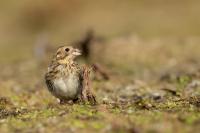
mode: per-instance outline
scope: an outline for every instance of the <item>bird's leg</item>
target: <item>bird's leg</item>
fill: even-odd
[[[66,100],[62,99],[59,99],[59,103],[62,105],[66,104],[67,103]]]
[[[72,105],[74,102],[74,100],[70,100],[60,99],[59,101],[61,102],[58,102],[62,105],[67,105],[65,104]]]
[[[83,68],[83,84],[82,93],[81,98],[82,96],[81,100],[82,98],[85,102],[86,99],[89,103],[96,104],[96,99],[94,95],[91,90],[91,81],[89,77],[89,76],[91,69],[86,66],[84,67]]]

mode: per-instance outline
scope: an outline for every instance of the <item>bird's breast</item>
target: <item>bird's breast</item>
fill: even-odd
[[[73,74],[69,75],[66,77],[61,77],[54,80],[55,94],[59,97],[63,97],[67,99],[69,98],[73,98],[77,96],[80,91],[81,87],[80,86],[80,80],[78,76],[76,75],[71,75]]]

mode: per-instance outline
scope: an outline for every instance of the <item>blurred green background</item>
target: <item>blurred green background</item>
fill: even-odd
[[[143,38],[164,37],[170,37],[181,38],[193,36],[194,37],[199,37],[200,33],[200,18],[199,14],[200,10],[200,0],[122,0],[80,0],[22,0],[18,1],[14,0],[0,0],[0,62],[3,63],[32,58],[32,49],[39,36],[44,35],[48,36],[49,41],[53,44],[58,45],[61,43],[67,44],[82,37],[88,29],[93,29],[95,33],[108,39],[124,35],[135,34]]]

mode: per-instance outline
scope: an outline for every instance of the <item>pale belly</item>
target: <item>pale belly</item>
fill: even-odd
[[[62,99],[71,100],[76,99],[80,93],[81,91],[81,86],[80,82],[79,77],[71,75],[67,78],[62,78],[56,79],[53,81],[54,87],[54,89],[53,94],[57,97]]]

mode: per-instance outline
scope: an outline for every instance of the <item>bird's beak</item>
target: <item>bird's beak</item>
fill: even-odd
[[[72,54],[76,56],[77,56],[81,55],[81,51],[78,49],[74,49],[73,53]]]

